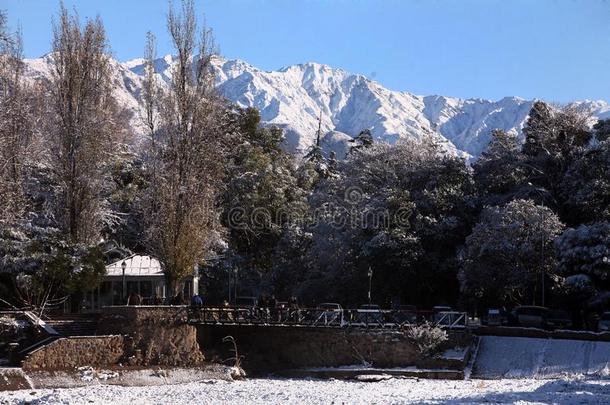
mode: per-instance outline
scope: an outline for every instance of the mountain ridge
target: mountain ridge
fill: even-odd
[[[302,155],[314,144],[320,118],[323,135],[323,146],[326,151],[333,150],[341,157],[346,153],[349,139],[354,138],[362,129],[370,129],[375,139],[391,143],[405,137],[419,138],[427,134],[436,138],[448,152],[477,157],[489,142],[491,131],[496,128],[520,134],[534,101],[512,96],[493,101],[482,98],[463,98],[434,95],[423,96],[404,91],[390,90],[361,74],[354,74],[342,69],[315,62],[300,63],[269,71],[262,70],[242,60],[213,57],[213,63],[218,88],[229,100],[243,107],[255,107],[260,111],[262,123],[282,127],[285,133],[285,148],[289,151]],[[140,117],[138,101],[141,93],[145,59],[137,58],[125,62],[111,61],[114,91],[119,101],[134,113],[131,123],[136,133],[143,134],[144,130]],[[25,60],[27,76],[32,78],[49,76],[50,55],[41,58]],[[604,100],[583,100],[572,102],[601,118],[610,117],[610,105]],[[155,60],[155,70],[161,82],[167,84],[171,77],[171,68],[175,60],[170,54]]]

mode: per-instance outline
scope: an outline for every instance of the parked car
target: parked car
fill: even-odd
[[[369,324],[383,324],[384,320],[383,315],[379,306],[374,304],[365,304],[361,305],[357,311],[357,318],[358,322]]]
[[[546,322],[547,327],[555,329],[569,329],[572,325],[572,319],[570,315],[567,311],[551,309],[549,310],[547,315]]]
[[[492,326],[503,326],[508,324],[508,316],[506,312],[502,309],[490,308],[487,312],[482,318],[481,322],[485,325]]]
[[[241,308],[246,308],[250,309],[255,308],[258,306],[258,299],[255,297],[242,296],[244,297],[237,297],[236,300],[236,307]]]
[[[548,308],[544,307],[536,306],[518,306],[513,311],[513,315],[516,322],[518,326],[526,327],[547,328],[547,320],[549,312]]]
[[[604,312],[600,317],[600,318],[598,322],[598,330],[599,332],[603,332],[610,331],[610,312]]]

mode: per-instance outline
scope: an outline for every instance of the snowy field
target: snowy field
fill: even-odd
[[[30,403],[35,404],[192,404],[363,404],[441,403],[457,404],[472,403],[530,403],[585,404],[610,403],[610,381],[580,379],[530,380],[516,379],[451,381],[447,380],[397,379],[371,383],[330,380],[252,379],[238,382],[212,381],[174,385],[139,387],[128,387],[101,385],[80,388],[0,392],[0,404]]]

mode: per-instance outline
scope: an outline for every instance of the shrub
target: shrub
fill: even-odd
[[[438,352],[441,346],[448,338],[447,333],[441,328],[427,323],[423,323],[425,324],[408,326],[405,330],[405,334],[416,344],[420,353],[425,357],[430,356]]]

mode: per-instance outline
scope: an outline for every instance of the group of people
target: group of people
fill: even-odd
[[[275,295],[268,296],[266,295],[261,295],[258,301],[258,308],[281,309],[298,309],[298,301],[295,295],[291,296],[287,302],[277,301]]]
[[[144,299],[141,295],[136,292],[131,292],[127,298],[125,304],[134,306],[139,305],[184,305],[188,304],[188,300],[184,297],[183,293],[176,294],[176,295],[168,299],[165,299],[155,294],[151,297]],[[191,300],[191,305],[198,306],[203,306],[203,302],[202,298],[198,295],[194,295]]]
[[[275,295],[268,296],[263,294],[259,299],[257,308],[261,317],[270,320],[280,321],[285,320],[296,320],[298,317],[299,308],[296,296],[291,296],[287,302],[277,301]]]

